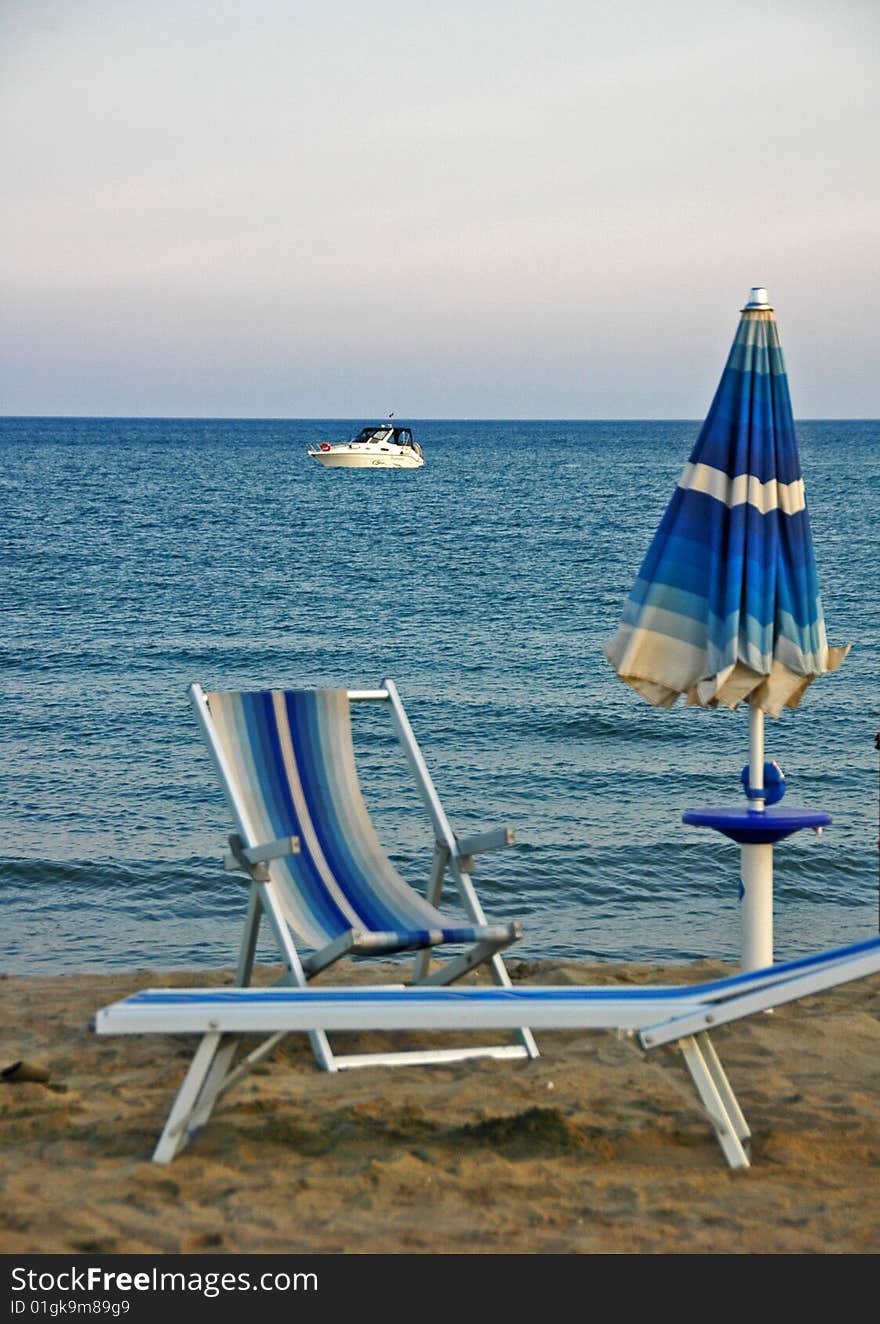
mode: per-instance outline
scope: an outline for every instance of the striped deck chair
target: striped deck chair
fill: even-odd
[[[418,953],[413,978],[420,984],[448,984],[485,962],[496,984],[511,985],[500,952],[520,937],[519,923],[488,924],[469,876],[474,854],[513,843],[509,828],[459,840],[450,827],[392,680],[375,691],[320,690],[205,693],[197,684],[189,692],[236,824],[225,867],[245,872],[251,879],[249,906],[239,957],[237,985],[250,984],[260,920],[266,916],[287,970],[282,982],[303,988],[310,977],[345,956],[378,956],[411,951]],[[386,704],[433,827],[436,843],[426,899],[410,887],[390,862],[371,823],[358,780],[351,731],[350,702],[374,701]],[[539,1054],[530,1030],[522,1026],[510,1044],[343,1055],[333,1052],[326,1034],[319,1029],[308,1035],[319,1066],[331,1071],[355,1066],[417,1064],[460,1060],[467,1057],[535,1057]],[[438,910],[445,875],[451,875],[468,920],[454,924]],[[466,948],[430,970],[430,950],[449,943]],[[299,944],[312,950],[310,955],[300,955]],[[268,1053],[280,1035],[262,1047]]]

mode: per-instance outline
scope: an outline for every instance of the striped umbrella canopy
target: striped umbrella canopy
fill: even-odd
[[[794,709],[811,680],[838,667],[849,649],[828,647],[787,379],[774,313],[764,289],[753,288],[708,414],[626,602],[620,626],[604,652],[619,675],[654,705],[670,707],[682,693],[689,704],[736,707],[743,699],[776,718],[784,705]]]

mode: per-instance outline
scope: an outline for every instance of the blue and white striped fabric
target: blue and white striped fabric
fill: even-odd
[[[625,1023],[619,1014],[624,1007],[645,1003],[661,1010],[664,1003],[719,1005],[768,989],[772,994],[771,1002],[785,1003],[786,987],[807,978],[815,979],[811,992],[818,992],[880,971],[880,937],[876,937],[797,958],[771,966],[695,984],[661,985],[606,984],[597,986],[567,985],[540,985],[443,987],[417,986],[392,988],[376,986],[293,988],[289,987],[145,989],[102,1010],[105,1021],[144,1009],[213,1007],[222,1013],[224,1007],[305,1009],[314,1004],[346,1006],[363,1010],[359,1028],[378,1028],[382,1008],[413,1008],[412,1028],[419,1028],[418,1008],[469,1006],[478,1025],[480,1007],[516,1006],[510,1020],[516,1026],[524,1015],[532,1022],[544,1003],[556,1009],[556,1028],[577,1024],[577,1007],[603,1003],[618,1010],[618,1018],[608,1017],[608,1027]],[[99,1019],[96,1027],[99,1033],[111,1032]]]
[[[356,771],[347,691],[343,690],[306,691],[214,692],[205,696],[223,754],[246,845],[259,845],[295,835],[300,841],[300,853],[271,861],[270,875],[287,920],[303,943],[317,949],[350,930],[382,934],[385,940],[374,952],[408,950],[450,942],[473,942],[496,928],[450,927],[441,913],[415,892],[395,870],[380,843],[367,812]]]
[[[773,310],[765,304],[746,307],[712,405],[625,605],[621,625],[604,652],[619,675],[655,705],[671,706],[682,693],[690,704],[735,706],[746,697],[775,717],[783,706],[795,707],[812,679],[837,667],[849,649],[828,647],[785,368]]]

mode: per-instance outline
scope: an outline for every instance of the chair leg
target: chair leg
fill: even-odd
[[[260,921],[262,916],[262,906],[259,889],[257,883],[252,883],[250,889],[247,915],[241,942],[235,983],[242,987],[249,986],[254,965]]]
[[[714,1067],[707,1062],[704,1054],[706,1035],[702,1033],[696,1037],[688,1036],[679,1041],[688,1068],[702,1103],[712,1125],[723,1153],[729,1165],[736,1170],[750,1168],[750,1162],[742,1143],[739,1128],[745,1124],[734,1098],[735,1111],[738,1121],[730,1114],[729,1107],[733,1094],[726,1077],[718,1064],[718,1070],[723,1078],[723,1088],[719,1089],[719,1084]],[[718,1061],[713,1048],[710,1044],[710,1061]]]
[[[453,982],[484,963],[491,960],[499,949],[499,943],[484,941],[476,944],[465,952],[447,961],[421,982],[426,985],[435,985],[442,986]]]
[[[527,1027],[520,1027],[514,1034],[525,1050],[528,1057],[533,1060],[539,1057],[540,1053],[531,1030]],[[511,987],[511,981],[508,971],[500,955],[496,954],[491,959],[491,965],[494,982],[503,987]]]
[[[439,908],[441,897],[443,877],[450,857],[450,853],[447,847],[437,842],[434,853],[431,872],[426,893],[426,898],[433,907]],[[412,982],[416,984],[426,981],[431,959],[431,948],[419,951],[414,964]]]
[[[303,988],[307,987],[307,979],[298,953],[285,918],[270,884],[260,884],[260,902],[277,942],[287,970],[290,985]],[[325,1031],[313,1031],[308,1033],[308,1039],[320,1069],[330,1072],[336,1071],[333,1052]]]
[[[426,985],[444,986],[453,982],[469,971],[489,961],[495,983],[505,987],[511,987],[511,981],[506,968],[498,952],[498,943],[479,943],[462,955],[448,961],[431,975],[421,982]],[[531,1030],[522,1026],[513,1033],[527,1058],[534,1060],[541,1056]]]
[[[427,974],[431,954],[430,949],[420,953],[416,961],[413,978],[414,983],[446,985],[484,962],[489,962],[493,981],[503,987],[511,987],[511,981],[497,944],[481,943],[460,956],[449,961],[432,975]],[[437,907],[445,868],[449,867],[468,914],[474,923],[485,924],[486,919],[469,879],[464,876],[447,848],[438,844],[435,852],[427,900]],[[532,1032],[525,1026],[515,1031],[515,1037],[530,1059],[538,1059],[540,1053]]]
[[[484,924],[486,919],[479,900],[467,874],[463,873],[456,859],[450,858],[449,867],[457,889],[467,912],[474,923]],[[497,950],[491,955],[489,963],[493,981],[501,987],[511,987],[511,982],[509,974],[502,958]],[[530,1028],[522,1027],[515,1031],[515,1036],[531,1060],[541,1056]]]

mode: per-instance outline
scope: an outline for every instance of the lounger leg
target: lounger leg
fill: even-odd
[[[748,1168],[750,1163],[738,1133],[738,1125],[730,1115],[713,1070],[704,1058],[703,1047],[699,1041],[708,1038],[704,1033],[696,1037],[689,1036],[679,1041],[685,1060],[705,1110],[711,1122],[727,1162],[734,1169]],[[725,1091],[732,1095],[729,1084],[724,1076]],[[736,1112],[739,1116],[739,1125],[745,1125],[737,1105]],[[711,1046],[711,1057],[715,1056]]]
[[[743,1143],[751,1137],[751,1132],[708,1033],[700,1033],[696,1037],[711,1075],[737,1136]]]
[[[187,1143],[191,1134],[190,1123],[209,1077],[213,1075],[213,1068],[223,1037],[220,1032],[209,1032],[203,1036],[174,1102],[164,1128],[152,1157],[155,1163],[169,1163]]]
[[[223,1041],[218,1048],[195,1105],[186,1124],[186,1131],[189,1137],[206,1124],[220,1095],[249,1069],[250,1063],[241,1071],[233,1068],[241,1040],[240,1035],[223,1035]]]

